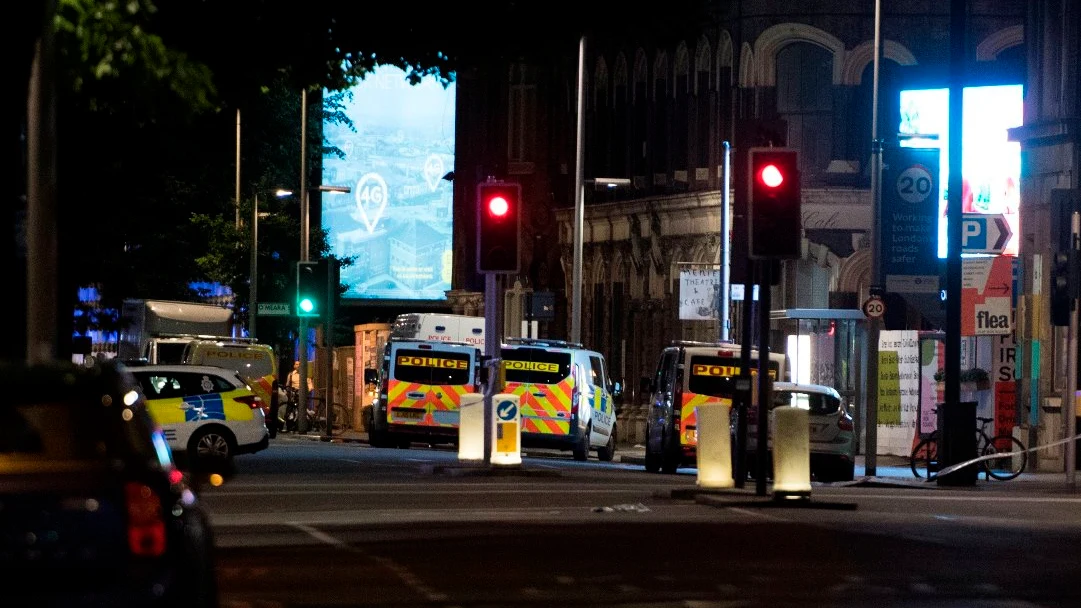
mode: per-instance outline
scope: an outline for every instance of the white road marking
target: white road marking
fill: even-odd
[[[737,507],[728,507],[727,510],[733,512],[761,519],[765,519],[771,521],[787,522],[790,520],[765,513],[764,512]]]

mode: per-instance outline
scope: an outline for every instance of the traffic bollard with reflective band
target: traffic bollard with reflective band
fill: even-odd
[[[697,485],[702,488],[733,488],[735,483],[732,473],[731,424],[730,416],[731,405],[729,401],[714,400],[698,405],[696,409],[697,441]]]
[[[484,461],[484,395],[479,393],[470,393],[462,396],[459,408],[458,460],[463,461]]]
[[[810,476],[809,411],[798,407],[784,406],[774,408],[772,412],[772,431],[773,473],[774,477],[773,494],[775,499],[809,498],[811,491]]]
[[[504,466],[521,464],[520,442],[521,430],[520,419],[519,396],[511,394],[499,393],[492,397],[493,408],[492,443],[491,464]]]

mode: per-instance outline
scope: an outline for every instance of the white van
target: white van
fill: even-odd
[[[596,450],[600,461],[611,461],[615,455],[616,425],[615,401],[620,391],[611,381],[603,355],[598,352],[586,349],[581,344],[557,340],[514,338],[507,338],[501,352],[505,373],[504,393],[519,395],[522,427],[521,444],[523,448],[538,447],[571,450],[575,460],[585,461],[591,450]]]

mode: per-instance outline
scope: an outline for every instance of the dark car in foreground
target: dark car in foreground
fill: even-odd
[[[63,363],[32,365],[0,362],[0,385],[5,387],[5,399],[0,400],[0,570],[4,577],[3,604],[22,606],[217,606],[212,539],[208,520],[182,473],[175,467],[164,435],[147,413],[145,403],[131,374],[121,365],[103,364],[88,368]]]

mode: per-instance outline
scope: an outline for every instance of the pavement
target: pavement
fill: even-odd
[[[911,471],[908,457],[889,455],[877,455],[874,464],[874,475],[867,475],[866,455],[861,454],[856,456],[855,479],[850,482],[836,482],[824,485],[839,487],[898,487],[932,489],[963,489],[982,488],[1013,492],[1056,493],[1078,493],[1080,485],[1076,483],[1070,484],[1064,471],[1037,471],[1027,470],[1015,479],[1007,481],[986,480],[980,475],[974,486],[948,486],[916,478]],[[336,443],[368,443],[368,434],[361,431],[346,430],[334,432],[331,437],[326,438],[314,432],[303,435],[285,433],[278,436],[304,438],[317,441],[321,440]],[[618,445],[614,461],[624,464],[645,466],[645,446],[641,444],[631,445]],[[524,450],[526,457],[531,453],[547,455],[558,454],[558,450]]]

